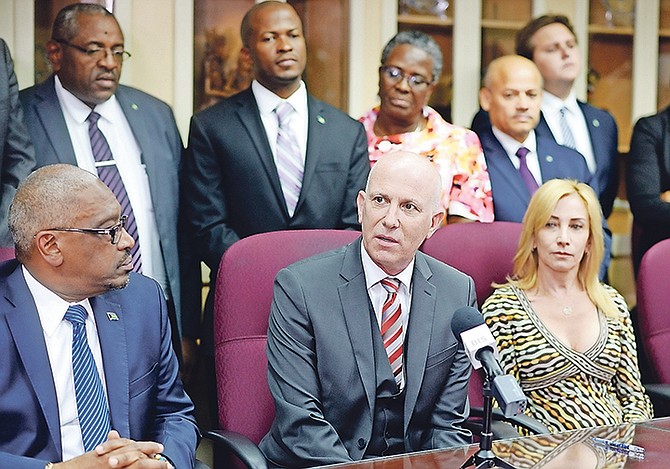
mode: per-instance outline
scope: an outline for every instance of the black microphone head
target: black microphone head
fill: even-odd
[[[481,313],[476,308],[469,306],[464,306],[455,311],[452,319],[451,326],[452,332],[459,341],[461,340],[461,333],[481,325],[484,324],[484,319]]]

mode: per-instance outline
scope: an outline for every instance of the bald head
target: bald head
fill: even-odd
[[[480,92],[480,106],[488,112],[493,126],[520,142],[524,141],[528,135],[539,123],[543,82],[540,72],[532,61],[523,57],[515,55],[507,55],[492,61],[487,70],[484,80],[484,85]]]
[[[289,3],[273,0],[267,0],[255,4],[247,11],[242,20],[240,28],[240,32],[244,48],[245,47],[249,47],[254,30],[254,22],[258,15],[269,10],[282,9],[290,9],[297,16],[294,8]]]
[[[50,228],[71,226],[76,218],[83,200],[83,194],[89,193],[91,187],[108,194],[115,201],[114,194],[96,176],[74,165],[58,164],[43,167],[30,174],[20,185],[9,209],[9,228],[15,244],[17,257],[20,261],[28,254],[32,246],[33,236],[42,230]]]
[[[426,193],[432,210],[440,210],[441,206],[442,180],[436,166],[429,158],[415,153],[403,151],[397,151],[386,155],[375,164],[370,171],[366,185],[367,192],[372,180],[377,177],[377,173],[382,173],[382,177],[388,177],[390,174],[392,178],[405,179],[409,185],[415,181],[421,183],[426,189]]]
[[[441,189],[440,176],[433,163],[427,157],[405,152],[395,152],[383,156],[373,167],[369,175],[365,191],[360,192],[357,199],[358,212],[363,232],[363,246],[373,262],[389,275],[396,275],[409,265],[422,242],[432,235],[440,225],[445,213],[440,203]]]

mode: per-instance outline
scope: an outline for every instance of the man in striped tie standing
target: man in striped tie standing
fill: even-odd
[[[373,166],[365,189],[357,197],[358,216],[362,226],[362,238],[347,246],[290,266],[277,274],[268,335],[269,386],[275,402],[276,416],[270,431],[259,444],[271,466],[304,467],[460,445],[470,442],[470,433],[461,426],[469,412],[466,401],[469,362],[451,331],[452,315],[457,308],[475,304],[474,284],[470,278],[417,250],[424,240],[435,232],[445,214],[440,200],[441,178],[428,158],[407,152],[390,153]]]
[[[193,404],[183,389],[173,349],[165,299],[158,282],[131,271],[134,241],[126,229],[128,219],[111,190],[96,176],[73,165],[58,164],[44,167],[31,174],[19,187],[9,211],[9,226],[15,245],[16,259],[0,264],[0,423],[0,468],[99,468],[104,467],[163,468],[193,469],[199,434],[193,414]]]
[[[157,280],[163,289],[170,309],[176,340],[188,325],[181,317],[200,316],[199,262],[189,257],[189,245],[179,231],[180,175],[183,147],[172,111],[167,104],[139,90],[119,84],[124,63],[130,58],[121,29],[115,17],[101,5],[75,2],[59,11],[54,22],[51,38],[44,47],[54,73],[42,83],[21,91],[20,96],[28,129],[35,149],[37,167],[58,163],[73,164],[96,174],[115,194],[127,219],[125,228],[135,241],[133,249],[133,270]],[[181,349],[177,340],[175,350]]]

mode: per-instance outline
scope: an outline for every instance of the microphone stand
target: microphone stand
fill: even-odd
[[[493,434],[491,428],[493,405],[493,396],[490,379],[487,373],[484,381],[482,394],[484,399],[482,430],[480,436],[480,449],[463,463],[460,469],[463,469],[470,466],[475,466],[475,469],[479,469],[492,468],[496,467],[506,469],[516,469],[515,467],[496,456],[492,449]]]

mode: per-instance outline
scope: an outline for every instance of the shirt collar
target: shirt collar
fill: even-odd
[[[26,267],[22,265],[22,271],[28,287],[33,297],[44,333],[48,336],[52,335],[63,320],[69,306],[76,303],[70,303],[66,301],[42,284],[32,276]],[[86,310],[89,317],[93,318],[91,307],[88,298],[75,304],[81,304]]]
[[[529,134],[522,144],[512,137],[492,125],[492,131],[508,155],[516,155],[517,150],[522,146],[528,148],[532,152],[536,153],[537,149],[536,137],[533,129]]]
[[[414,268],[415,258],[413,258],[409,265],[402,271],[399,274],[391,276],[382,270],[371,258],[367,252],[362,241],[361,243],[361,254],[362,260],[366,283],[366,289],[369,289],[376,284],[385,278],[392,277],[399,279],[401,283],[409,292]]]
[[[299,88],[290,96],[285,100],[261,84],[257,80],[253,80],[251,86],[255,98],[258,106],[259,111],[262,116],[272,114],[274,110],[281,101],[288,101],[299,115],[306,119],[308,114],[307,109],[307,91],[304,83],[301,79]]]
[[[69,114],[74,121],[80,124],[85,123],[87,118],[91,112],[91,108],[68,90],[64,88],[57,74],[54,79],[56,93],[63,110]],[[114,110],[117,104],[115,95],[112,95],[108,100],[95,106],[94,110],[101,115],[101,118],[114,123]]]
[[[578,115],[580,111],[579,105],[574,91],[571,91],[567,98],[563,100],[552,94],[546,91],[542,95],[542,104],[541,104],[543,111],[551,114],[558,113],[562,107],[566,107],[572,114]]]

